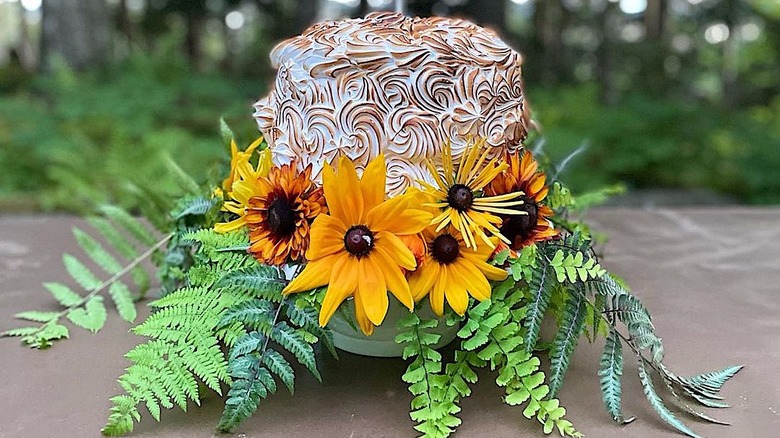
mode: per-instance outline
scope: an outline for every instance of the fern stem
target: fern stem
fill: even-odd
[[[167,243],[174,235],[174,233],[170,233],[165,236],[159,241],[149,248],[143,253],[138,256],[118,272],[91,290],[82,299],[75,303],[58,312],[57,317],[52,319],[54,322],[74,309],[83,305],[93,297],[97,295],[125,275],[150,256],[161,247]]]

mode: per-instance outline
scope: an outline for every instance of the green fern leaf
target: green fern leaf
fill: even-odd
[[[73,324],[91,331],[94,333],[98,331],[104,326],[107,316],[106,310],[104,305],[102,296],[96,295],[89,299],[85,304],[85,308],[75,308],[67,313],[67,317]]]
[[[283,297],[281,292],[287,282],[281,277],[276,269],[268,266],[257,264],[257,265],[244,269],[238,271],[230,272],[221,279],[217,286],[229,287],[228,286],[244,288],[252,292],[258,297],[267,299],[278,303],[282,301]]]
[[[102,283],[83,263],[73,256],[69,254],[63,254],[63,262],[68,273],[76,282],[86,290],[91,291],[99,287]]]
[[[133,420],[140,421],[140,415],[136,407],[135,400],[131,397],[123,395],[113,397],[109,400],[113,403],[109,420],[107,425],[101,429],[101,433],[105,436],[113,437],[122,436],[132,432],[133,428]]]
[[[571,356],[575,349],[584,326],[587,307],[585,296],[581,293],[575,293],[570,295],[569,299],[566,304],[563,321],[556,334],[550,354],[551,365],[550,370],[550,394],[554,398],[563,383],[564,377],[568,368]]]
[[[83,298],[72,290],[72,289],[65,285],[60,283],[44,283],[43,285],[62,306],[69,307],[78,304]]]
[[[134,218],[124,210],[118,207],[110,205],[104,205],[98,208],[106,217],[121,225],[139,242],[148,246],[153,246],[157,240],[148,229],[141,224],[138,220]]]
[[[0,337],[24,337],[34,335],[42,329],[39,327],[21,327],[19,328],[10,329],[1,333],[0,332]]]
[[[295,356],[299,363],[303,364],[319,381],[323,380],[316,366],[315,354],[311,346],[304,340],[303,336],[291,327],[285,322],[281,322],[276,324],[270,334],[272,340],[283,347]]]
[[[252,331],[239,338],[232,347],[230,353],[230,359],[231,361],[237,358],[237,357],[246,355],[254,351],[260,350],[261,345],[263,345],[267,338],[264,334],[256,331]]]
[[[108,244],[127,260],[132,260],[138,257],[139,253],[128,238],[127,238],[112,225],[109,221],[104,218],[98,217],[92,217],[87,219],[90,224],[94,228],[101,234]],[[142,297],[149,288],[150,281],[148,272],[141,266],[136,266],[131,271],[131,276]]]
[[[531,292],[531,298],[527,305],[527,316],[524,321],[526,332],[525,331],[524,341],[526,352],[532,352],[538,339],[542,321],[553,293],[555,283],[552,269],[547,266],[545,259],[539,263],[540,267],[529,280],[529,288]]]
[[[186,198],[170,213],[174,220],[178,220],[183,218],[186,216],[197,215],[204,215],[210,211],[216,205],[217,201],[213,198],[197,197],[192,198]]]
[[[231,386],[222,416],[217,427],[221,432],[230,432],[241,422],[252,415],[258,407],[260,400],[275,392],[276,385],[269,371],[262,366],[258,358],[252,354],[248,356],[242,356],[231,362],[230,372],[234,380]]]
[[[640,357],[638,361],[638,367],[639,377],[642,384],[645,395],[653,408],[664,421],[682,433],[693,438],[701,438],[696,433],[678,419],[664,404],[662,400],[657,394],[652,381],[645,367],[645,361]]]
[[[108,252],[103,246],[103,245],[85,232],[77,228],[73,228],[73,233],[76,240],[79,245],[94,263],[100,267],[105,272],[110,275],[113,275],[121,271],[122,267],[115,257]]]
[[[333,357],[339,359],[333,341],[333,336],[330,330],[319,326],[318,317],[319,311],[310,305],[299,304],[298,300],[294,304],[285,306],[285,312],[291,323],[301,328],[314,335],[328,350]]]
[[[294,371],[292,367],[286,359],[281,354],[274,350],[268,350],[261,356],[262,363],[284,383],[292,395],[294,392]]]
[[[219,328],[238,322],[253,330],[269,331],[273,323],[275,307],[273,303],[267,300],[255,299],[255,300],[244,302],[239,305],[228,310],[223,316],[218,325]]]
[[[15,318],[22,319],[34,322],[44,323],[48,323],[57,319],[61,315],[57,312],[28,311],[20,312],[14,315]]]
[[[128,322],[133,322],[137,316],[137,312],[131,293],[125,284],[119,281],[115,281],[109,288],[108,292],[112,299],[116,307],[118,313],[122,319]]]
[[[616,329],[612,328],[606,340],[603,352],[601,356],[599,373],[598,371],[603,401],[607,410],[616,422],[623,424],[632,420],[624,421],[621,405],[622,391],[622,387],[621,380],[623,372],[623,360],[621,342]]]

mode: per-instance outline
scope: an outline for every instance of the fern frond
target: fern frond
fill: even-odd
[[[258,407],[260,400],[275,392],[276,384],[270,372],[260,362],[259,358],[255,355],[243,355],[231,361],[230,373],[234,380],[231,386],[222,416],[217,427],[221,432],[230,432],[241,422],[252,415]]]
[[[542,322],[556,284],[554,276],[554,272],[548,263],[545,257],[542,255],[538,261],[538,268],[528,282],[531,297],[527,305],[527,316],[524,321],[525,332],[524,341],[526,352],[532,352],[539,337]]]
[[[321,382],[322,378],[316,366],[316,361],[314,351],[311,346],[304,338],[302,334],[288,325],[287,323],[282,321],[274,325],[272,330],[269,335],[272,340],[294,355],[297,361],[304,366]]]
[[[565,306],[563,320],[555,336],[550,353],[551,364],[549,381],[550,387],[550,393],[552,397],[556,396],[563,383],[564,377],[568,368],[571,356],[576,347],[584,326],[587,307],[585,295],[581,293],[571,294]]]
[[[100,267],[105,272],[110,275],[114,275],[122,269],[120,262],[104,248],[102,244],[85,232],[78,228],[74,228],[73,233],[76,240],[79,245],[94,263]]]
[[[71,310],[67,314],[67,318],[74,324],[95,333],[103,327],[107,318],[106,308],[103,303],[103,298],[99,295],[94,295],[85,304],[84,308],[79,307]]]
[[[285,312],[291,323],[296,326],[307,331],[316,337],[318,341],[322,343],[327,349],[334,358],[339,358],[333,343],[333,336],[331,331],[319,325],[318,316],[320,312],[305,300],[297,300],[291,305],[285,305]]]
[[[108,292],[112,299],[121,318],[126,321],[132,323],[135,319],[137,315],[137,311],[131,294],[127,286],[120,281],[116,281],[109,286]]]
[[[449,391],[450,386],[458,393],[463,392],[469,393],[468,384],[464,390],[465,379],[461,375],[462,367],[465,362],[466,353],[462,352],[458,358],[463,360],[449,370],[451,374],[442,374],[442,359],[440,354],[432,348],[440,340],[440,335],[426,332],[426,330],[437,326],[437,320],[422,320],[414,312],[398,322],[399,332],[396,342],[404,346],[403,359],[412,359],[401,379],[410,385],[408,389],[413,396],[410,417],[416,424],[414,428],[428,437],[448,437],[462,421],[454,415],[461,411],[457,404],[460,396]],[[452,384],[451,377],[458,382]]]
[[[182,200],[171,213],[174,220],[182,219],[187,216],[200,216],[205,215],[211,211],[218,203],[216,199],[199,196],[197,197],[189,197]]]
[[[65,307],[69,307],[80,303],[83,298],[69,287],[60,283],[55,283],[44,283],[43,285],[52,295],[59,304]]]
[[[616,329],[612,328],[606,340],[603,352],[602,352],[599,371],[600,385],[603,401],[607,410],[615,421],[622,424],[632,421],[634,419],[624,420],[621,404],[622,404],[622,385],[621,381],[623,372],[623,360],[621,342]]]
[[[75,257],[69,254],[64,254],[62,258],[64,266],[71,277],[83,288],[88,291],[92,291],[101,285],[101,280],[96,277],[94,273]]]
[[[274,267],[258,264],[247,268],[230,272],[221,279],[217,286],[229,286],[246,289],[257,297],[276,302],[281,302],[284,297],[281,293],[282,289],[286,286],[287,282]]]
[[[127,232],[140,243],[147,246],[155,245],[157,240],[153,234],[142,224],[123,209],[112,205],[104,205],[98,208],[102,214],[116,223],[122,225]]]
[[[261,358],[263,364],[282,381],[292,394],[294,393],[294,370],[290,364],[278,351],[268,349]]]
[[[659,416],[668,424],[675,428],[680,432],[693,438],[701,438],[697,434],[675,416],[664,404],[662,400],[655,391],[653,383],[645,367],[645,360],[641,357],[638,358],[638,367],[639,377],[642,384],[645,395],[650,404]]]

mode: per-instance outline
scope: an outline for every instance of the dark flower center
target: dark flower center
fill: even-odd
[[[452,208],[462,212],[468,210],[472,205],[474,198],[473,192],[468,186],[461,184],[456,184],[451,186],[448,192],[447,201]]]
[[[274,235],[281,236],[290,236],[295,230],[295,213],[290,206],[284,197],[280,197],[271,202],[268,208],[267,219],[269,227]]]
[[[449,264],[455,261],[459,253],[459,247],[457,239],[449,234],[442,234],[435,238],[432,245],[432,255],[440,264]]]
[[[538,217],[538,207],[533,199],[523,195],[519,199],[525,203],[514,207],[515,210],[527,213],[525,214],[515,215],[509,216],[500,229],[501,234],[508,238],[512,243],[518,237],[525,239],[531,235],[536,226]]]
[[[374,246],[374,237],[372,232],[366,227],[362,225],[356,225],[348,229],[344,238],[345,249],[351,254],[359,258],[368,254]]]

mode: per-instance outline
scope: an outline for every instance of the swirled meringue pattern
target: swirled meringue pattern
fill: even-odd
[[[312,165],[314,179],[320,180],[322,166],[343,155],[352,159],[360,172],[379,153],[384,152],[388,164],[387,191],[389,195],[398,194],[419,179],[432,180],[423,162],[428,158],[437,159],[446,140],[451,142],[454,161],[459,161],[469,137],[482,136],[498,153],[519,148],[526,137],[529,124],[529,113],[522,86],[521,67],[522,58],[492,32],[464,20],[443,18],[410,18],[396,13],[373,13],[364,18],[315,24],[300,36],[282,42],[273,49],[270,60],[278,71],[272,92],[255,104],[255,118],[270,147],[276,164],[287,164],[295,157],[300,168]]]

